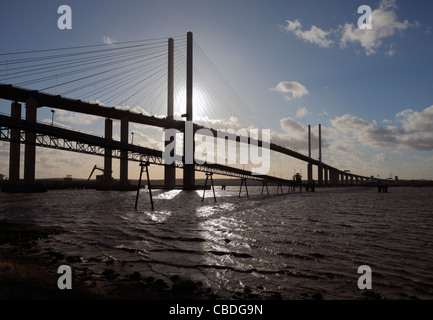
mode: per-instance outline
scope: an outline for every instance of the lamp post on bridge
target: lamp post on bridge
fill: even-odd
[[[54,118],[55,110],[52,109],[51,111],[52,115],[52,121],[51,125],[53,126]]]

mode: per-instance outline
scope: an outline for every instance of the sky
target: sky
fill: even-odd
[[[385,0],[367,1],[269,0],[190,0],[60,1],[16,1],[0,2],[0,53],[13,52],[180,36],[193,31],[195,40],[264,128],[271,130],[273,142],[284,145],[287,140],[299,137],[305,139],[308,124],[316,134],[318,124],[322,124],[323,152],[322,159],[325,163],[366,176],[397,177],[404,179],[433,179],[433,23],[430,16],[433,9],[432,1]],[[78,155],[58,151],[37,149],[37,178],[72,175],[83,179],[89,174],[94,164],[103,164],[103,158]],[[98,122],[68,113],[57,112],[55,118],[56,123],[88,131],[102,131]],[[290,178],[294,171],[306,170],[305,164],[285,159],[271,165],[271,173]],[[57,25],[60,16],[57,12],[58,7],[67,4],[72,9],[72,30],[60,30]],[[372,13],[372,29],[359,29],[358,19],[363,15],[357,11],[362,4],[370,6]],[[8,174],[8,143],[0,141],[0,173]],[[1,113],[10,113],[10,101],[0,100]],[[145,131],[137,132],[135,137],[143,143],[150,140]],[[38,112],[38,120],[51,119],[49,109]],[[138,177],[137,164],[130,164],[130,178]]]

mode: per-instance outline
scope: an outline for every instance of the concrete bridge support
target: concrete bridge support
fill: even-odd
[[[307,178],[308,184],[312,184],[313,180],[313,170],[312,163],[309,162],[307,165]],[[308,156],[311,160],[311,125],[308,125]]]
[[[192,123],[193,119],[193,36],[191,32],[188,32],[187,37],[187,66],[186,89],[186,120]],[[195,133],[193,133],[193,141],[187,141],[188,134],[187,136],[185,129],[184,136],[184,158],[186,162],[188,158],[192,159],[192,163],[185,163],[183,171],[183,190],[190,190],[195,189],[195,170],[194,161],[195,145],[194,141],[195,137]],[[186,146],[192,143],[192,148],[187,148]],[[188,152],[192,152],[192,158],[190,153],[188,156]]]
[[[318,183],[319,185],[323,185],[323,174],[322,155],[322,149],[321,128],[321,124],[318,125],[319,142],[318,140],[319,146],[319,157],[318,176]]]
[[[324,168],[324,184],[327,185],[329,184],[329,179],[328,175],[329,171],[327,168]]]
[[[168,83],[167,106],[167,119],[172,120],[174,116],[174,41],[171,37],[168,42]],[[166,166],[164,168],[164,187],[167,189],[174,189],[176,186],[176,167]],[[172,140],[166,142],[166,147],[171,144],[175,144],[176,139],[174,133],[169,136],[173,136]],[[170,134],[169,133],[171,129],[166,129],[166,134]],[[175,150],[175,146],[174,148],[171,150]],[[172,153],[171,156],[175,156]]]
[[[318,183],[319,185],[323,185],[323,166],[320,164],[318,167]]]
[[[310,185],[313,181],[313,165],[310,163],[308,163],[307,168],[307,176],[308,182]]]
[[[111,184],[112,180],[112,149],[105,148],[104,161],[104,184],[107,185]],[[105,139],[110,140],[112,140],[112,132],[113,122],[112,120],[107,118],[105,121]]]
[[[120,153],[120,185],[123,186],[127,186],[128,184],[128,151],[122,150]],[[129,141],[128,142],[129,130],[129,121],[127,117],[123,117],[121,120],[121,126],[120,131],[121,143],[126,145]]]
[[[15,129],[11,129],[11,140],[10,144],[9,165],[9,182],[12,184],[18,184],[20,179],[19,175],[20,173],[20,130]],[[15,102],[11,103],[11,117],[15,119],[21,119],[21,104]]]
[[[336,185],[337,183],[337,179],[336,174],[334,170],[330,170],[329,172],[330,178],[330,182],[332,185]]]
[[[24,169],[24,183],[27,185],[34,185],[35,181],[35,173],[36,151],[36,133],[26,132],[25,135],[26,144],[25,146]],[[30,98],[26,100],[26,120],[32,122],[36,123],[37,115],[37,102],[34,98]]]

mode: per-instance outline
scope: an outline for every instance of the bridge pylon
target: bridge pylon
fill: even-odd
[[[195,160],[194,158],[195,148],[195,136],[194,131],[192,134],[188,134],[187,129],[189,126],[193,130],[193,123],[192,125],[193,117],[193,36],[192,32],[188,32],[187,37],[187,57],[186,92],[186,112],[185,116],[187,122],[184,133],[184,143],[183,147],[184,151],[183,184],[183,190],[195,190],[195,168],[194,164]],[[192,142],[187,140],[192,136]]]
[[[174,116],[174,41],[172,37],[168,41],[168,83],[167,90],[168,88],[167,97],[167,119],[173,120]],[[164,185],[165,189],[174,189],[176,186],[176,168],[173,166],[164,166]],[[170,135],[169,132],[170,129],[166,129],[165,134],[172,137],[170,141],[165,141],[165,148],[167,149],[168,146],[173,144],[175,146],[176,140],[175,135],[176,134]],[[172,148],[174,153],[175,147]]]

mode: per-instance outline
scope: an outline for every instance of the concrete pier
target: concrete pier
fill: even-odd
[[[107,185],[111,184],[112,180],[112,149],[106,148],[105,147],[104,156],[104,184]],[[105,133],[104,137],[108,140],[112,140],[113,121],[111,119],[107,118],[106,120],[105,118]]]
[[[25,147],[24,166],[24,183],[27,185],[34,185],[35,181],[35,174],[36,152],[36,134],[31,132],[26,132],[25,137],[26,143]],[[26,100],[26,120],[32,122],[36,123],[37,115],[37,102],[34,98],[30,98]]]
[[[308,184],[312,184],[313,180],[313,166],[311,162],[310,161],[307,165],[307,178]],[[311,125],[308,125],[308,156],[311,160]]]
[[[9,165],[9,180],[10,184],[14,184],[15,185],[19,183],[20,179],[20,130],[16,129],[11,129],[11,140],[10,144]],[[11,117],[14,119],[21,119],[21,104],[14,102],[11,105]]]
[[[318,183],[319,185],[323,185],[323,175],[322,156],[322,150],[321,131],[321,124],[318,125],[319,143],[319,156],[318,175]]]
[[[124,150],[121,150],[120,155],[120,185],[124,187],[129,185],[128,184],[128,151]],[[129,135],[129,121],[127,117],[123,117],[121,120],[120,133],[121,143],[127,145],[129,141],[128,139]]]

